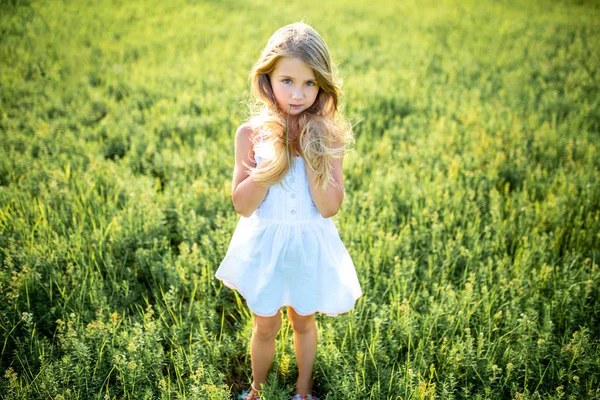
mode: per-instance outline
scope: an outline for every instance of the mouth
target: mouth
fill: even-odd
[[[298,109],[304,106],[302,105],[297,105],[294,104],[290,105],[292,109]]]

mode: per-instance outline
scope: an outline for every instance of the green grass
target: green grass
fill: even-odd
[[[248,387],[251,372],[248,346],[253,322],[242,298],[213,278],[238,220],[230,200],[235,129],[247,115],[248,72],[272,31],[303,18],[323,35],[344,80],[344,112],[355,124],[356,146],[344,162],[346,198],[334,221],[354,261],[364,293],[352,312],[335,318],[318,315],[319,347],[314,371],[316,392],[321,399],[475,399],[600,398],[600,153],[600,6],[594,1],[537,1],[351,2],[291,2],[281,11],[270,2],[190,1],[165,2],[111,1],[90,2],[6,1],[0,2],[0,397],[20,399],[147,398],[225,399]],[[297,375],[290,324],[284,320],[266,390],[266,399],[289,399]]]

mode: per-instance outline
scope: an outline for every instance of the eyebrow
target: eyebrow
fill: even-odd
[[[278,77],[281,78],[294,79],[296,78],[287,75],[279,74]],[[316,77],[314,78],[312,78],[305,81],[305,82],[314,81],[316,82]]]

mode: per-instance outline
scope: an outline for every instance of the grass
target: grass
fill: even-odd
[[[600,107],[599,76],[600,9],[594,1],[464,2],[294,2],[281,9],[268,2],[168,2],[108,1],[91,2],[3,1],[0,16],[0,327],[1,360],[0,397],[17,399],[146,398],[226,399],[248,387],[250,378],[249,341],[253,321],[242,298],[213,278],[238,220],[230,200],[234,131],[247,115],[247,73],[272,31],[283,25],[303,18],[323,35],[344,80],[344,112],[355,124],[356,146],[344,162],[346,198],[334,221],[355,263],[364,294],[352,312],[334,318],[318,315],[319,347],[315,364],[315,390],[321,399],[475,399],[600,398],[600,252]],[[290,324],[284,320],[266,390],[267,399],[287,399],[292,394],[296,371]]]

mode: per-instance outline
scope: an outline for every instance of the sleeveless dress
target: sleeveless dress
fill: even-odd
[[[309,315],[317,312],[333,316],[350,311],[362,292],[353,262],[339,235],[332,218],[323,218],[312,200],[304,160],[294,156],[291,167],[282,182],[270,187],[264,200],[249,218],[241,216],[232,237],[226,254],[215,274],[227,287],[237,290],[245,299],[250,310],[260,316],[274,316],[282,306],[292,306],[298,314]],[[255,147],[255,161],[258,165],[262,159],[272,159],[274,149],[261,140]]]

